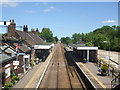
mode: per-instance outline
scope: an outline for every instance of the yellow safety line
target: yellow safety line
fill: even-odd
[[[86,65],[85,67],[82,63],[78,63],[80,64],[89,72],[100,85],[104,88],[106,88],[105,84],[104,86],[103,83],[98,80],[90,71],[87,67],[86,69]]]

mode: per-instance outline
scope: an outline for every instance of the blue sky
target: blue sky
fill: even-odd
[[[116,25],[118,20],[118,3],[116,2],[50,2],[20,2],[18,3],[12,3],[4,4],[2,7],[2,21],[6,20],[7,21],[11,20],[9,19],[14,19],[18,27],[19,26],[28,25],[29,27],[29,29],[34,28],[39,28],[39,31],[41,31],[43,27],[50,28],[54,34],[54,36],[58,36],[59,38],[65,36],[72,36],[72,34],[77,33],[88,33],[94,30],[103,26],[104,25],[108,25],[113,26],[111,25]],[[4,30],[3,32],[5,32]]]

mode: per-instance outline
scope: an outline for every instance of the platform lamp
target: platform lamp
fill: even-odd
[[[108,58],[109,56],[108,61],[108,76],[110,76],[110,41],[103,41],[104,43],[108,43],[109,45],[109,47]]]

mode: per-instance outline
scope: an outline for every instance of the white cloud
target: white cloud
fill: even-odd
[[[43,12],[50,12],[52,10],[48,9],[44,9]]]
[[[35,12],[31,10],[27,10],[26,9],[25,13],[31,14]]]
[[[102,21],[102,23],[116,23],[118,21],[114,20],[105,20],[107,21]]]
[[[51,6],[48,8],[43,10],[43,12],[49,12],[54,10],[56,8],[52,6]]]
[[[18,2],[10,2],[10,0],[5,0],[0,3],[1,4],[4,6],[2,7],[14,7],[18,6]]]
[[[48,8],[53,9],[56,8],[52,6]]]

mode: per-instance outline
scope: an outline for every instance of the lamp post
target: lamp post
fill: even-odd
[[[109,56],[108,61],[108,77],[110,74],[110,41],[103,41],[104,43],[108,43],[109,45],[109,47],[108,58]]]

